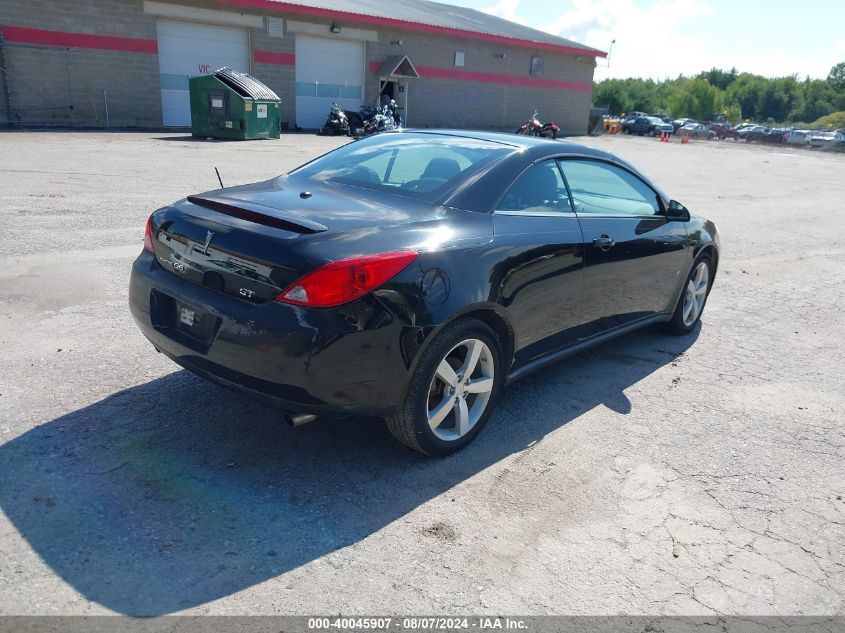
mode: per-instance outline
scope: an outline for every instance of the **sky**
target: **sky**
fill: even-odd
[[[800,77],[826,78],[831,67],[845,60],[845,0],[668,0],[441,0],[450,4],[474,8],[611,53],[609,60],[598,58],[595,79],[635,77],[668,78],[683,74],[690,75],[715,67],[776,77],[796,74]]]

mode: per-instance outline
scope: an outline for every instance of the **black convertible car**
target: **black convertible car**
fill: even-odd
[[[468,444],[481,431],[501,387],[529,372],[601,341],[659,321],[678,335],[690,332],[699,320],[716,272],[720,247],[716,227],[670,199],[631,166],[613,155],[578,145],[512,135],[450,131],[421,131],[384,134],[353,142],[272,180],[194,195],[154,212],[147,223],[143,251],[133,265],[130,293],[132,315],[155,348],[197,375],[280,407],[296,425],[320,415],[363,414],[384,416],[393,435],[407,446],[429,455],[446,455]]]

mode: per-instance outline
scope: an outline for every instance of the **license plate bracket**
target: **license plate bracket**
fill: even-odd
[[[184,307],[180,308],[179,320],[180,324],[183,324],[189,326],[193,326],[196,321],[196,314],[194,311]]]
[[[153,290],[151,294],[151,315],[152,324],[156,330],[187,347],[202,353],[207,353],[220,327],[222,321],[220,317],[193,304],[182,301],[159,291]]]

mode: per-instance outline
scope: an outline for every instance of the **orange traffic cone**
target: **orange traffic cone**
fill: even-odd
[[[668,133],[664,131],[661,134],[660,142],[669,142],[669,137]]]
[[[684,133],[681,143],[684,144],[688,144],[689,142],[689,138],[687,133]]]

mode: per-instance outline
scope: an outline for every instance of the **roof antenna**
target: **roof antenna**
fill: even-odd
[[[220,184],[220,188],[223,189],[224,187],[220,174],[216,166],[214,167],[218,180]]]

